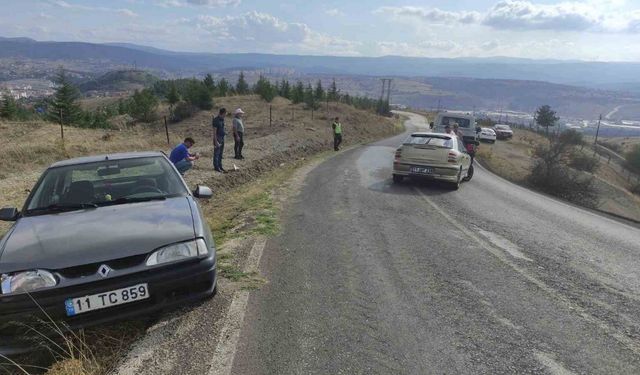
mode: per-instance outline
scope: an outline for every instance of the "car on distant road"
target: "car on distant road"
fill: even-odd
[[[513,136],[513,132],[509,125],[501,124],[495,124],[493,128],[496,134],[496,138],[499,140],[503,140],[512,138]]]
[[[450,183],[453,189],[458,189],[462,180],[468,180],[473,176],[470,172],[471,158],[467,152],[463,143],[455,135],[443,133],[415,132],[410,135],[396,151],[393,166],[393,181],[397,183],[402,182],[405,177],[416,177],[444,181]]]
[[[0,220],[15,222],[0,242],[0,354],[11,355],[34,349],[24,328],[41,321],[66,325],[71,328],[79,328],[148,313],[172,306],[183,306],[189,302],[214,295],[216,290],[216,251],[212,234],[196,198],[210,198],[213,194],[207,186],[197,186],[192,192],[173,165],[162,152],[116,154],[78,158],[55,163],[44,172],[29,195],[21,211],[15,208],[0,209]]]
[[[489,128],[481,128],[481,132],[479,134],[479,139],[480,141],[484,141],[490,143],[495,143],[496,139],[496,133],[493,129]]]

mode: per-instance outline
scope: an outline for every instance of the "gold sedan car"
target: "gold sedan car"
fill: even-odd
[[[461,181],[469,180],[473,174],[471,165],[472,161],[470,155],[466,152],[463,142],[453,134],[421,132],[411,134],[396,151],[393,166],[393,181],[399,183],[406,177],[417,177],[448,182],[455,191],[459,188]]]

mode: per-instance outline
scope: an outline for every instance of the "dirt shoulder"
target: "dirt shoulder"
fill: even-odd
[[[532,169],[533,155],[534,150],[537,145],[546,141],[542,136],[530,131],[519,129],[514,129],[514,138],[507,141],[497,141],[494,145],[482,143],[478,153],[478,160],[487,168],[494,173],[508,180],[526,186],[526,179]],[[607,164],[605,160],[601,160],[600,166],[594,174],[596,187],[599,197],[599,203],[597,209],[605,212],[635,220],[640,220],[640,197],[630,191],[631,187],[625,176],[621,175],[618,170]]]

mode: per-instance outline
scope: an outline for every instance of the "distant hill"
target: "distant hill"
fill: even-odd
[[[158,80],[157,77],[147,72],[139,70],[117,70],[102,75],[97,78],[86,81],[79,84],[79,89],[83,92],[93,91],[106,92],[127,92],[148,87]]]
[[[241,67],[249,69],[282,68],[293,68],[305,74],[329,74],[414,76],[479,78],[484,79],[531,80],[592,87],[600,87],[604,85],[611,89],[624,89],[632,85],[640,85],[640,63],[613,63],[505,58],[465,58],[453,59],[388,56],[382,57],[353,57],[247,54],[227,54],[183,53],[130,44],[98,44],[74,42],[38,42],[25,38],[0,38],[0,58],[16,58],[87,61],[101,61],[103,65],[127,65],[168,71],[174,74],[190,75]]]

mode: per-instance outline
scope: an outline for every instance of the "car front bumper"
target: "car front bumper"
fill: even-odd
[[[393,168],[393,174],[407,177],[411,177],[451,182],[457,182],[458,176],[461,166],[456,164],[446,165],[447,166],[439,165],[434,165],[410,163],[394,163]],[[433,168],[434,173],[430,174],[415,174],[410,171],[411,167],[428,167]]]
[[[54,324],[72,329],[78,329],[147,314],[168,308],[205,298],[213,294],[217,283],[217,278],[215,256],[183,262],[90,283],[38,292],[29,295],[4,296],[0,298],[0,355],[15,355],[32,351],[37,348],[37,342],[43,340],[34,330],[43,333],[55,339]],[[66,315],[65,303],[67,299],[102,293],[136,285],[147,282],[150,297],[148,299],[94,311],[70,317]]]

